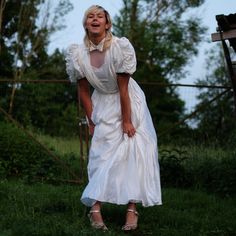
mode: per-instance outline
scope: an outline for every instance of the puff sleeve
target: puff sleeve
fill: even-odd
[[[128,39],[124,37],[116,40],[117,45],[116,50],[118,50],[119,51],[115,52],[116,58],[115,69],[116,73],[127,73],[131,75],[136,71],[136,58],[135,51],[132,45]]]
[[[77,82],[76,81],[85,77],[84,74],[81,69],[78,62],[79,62],[79,45],[75,44],[71,44],[66,51],[65,62],[66,60],[66,71],[69,77],[69,80],[73,83]]]

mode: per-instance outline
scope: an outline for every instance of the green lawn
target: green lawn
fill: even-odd
[[[20,236],[30,236],[37,235],[41,236],[80,235],[124,235],[120,229],[124,222],[125,214],[125,207],[108,204],[104,204],[103,209],[104,219],[109,229],[109,233],[98,232],[91,229],[86,214],[86,209],[80,202],[80,198],[83,186],[67,185],[54,185],[37,183],[32,185],[27,185],[18,180],[7,181],[3,179],[0,183],[0,236],[7,236],[13,235]],[[217,235],[221,236],[236,235],[236,198],[222,198],[202,192],[169,188],[163,190],[163,205],[154,207],[144,208],[138,205],[140,216],[138,230],[131,235],[136,235],[185,236],[198,235],[205,236]]]
[[[126,210],[124,206],[118,206],[104,203],[103,211],[104,219],[109,229],[108,233],[98,232],[91,228],[86,213],[87,209],[80,203],[80,197],[84,186],[66,184],[59,180],[67,180],[73,178],[65,167],[53,161],[51,156],[47,156],[47,153],[22,135],[17,136],[14,129],[9,126],[1,132],[2,138],[0,168],[0,236],[53,236],[102,235],[125,235],[121,230],[125,217]],[[144,208],[138,205],[138,210],[140,214],[139,229],[131,235],[183,236],[225,236],[236,235],[236,167],[235,150],[229,150],[201,147],[191,147],[159,146],[161,170],[161,179],[163,186],[163,205],[148,208]],[[87,180],[86,169],[87,157],[80,158],[80,147],[78,138],[70,139],[38,135],[37,139],[43,143],[50,149],[74,172],[83,180]],[[47,182],[40,183],[40,179]],[[196,192],[192,189],[200,189]],[[1,180],[6,178],[10,180]]]
[[[49,135],[35,134],[35,138],[44,145],[49,148],[53,148],[57,154],[58,153],[59,153],[63,155],[65,154],[72,153],[79,155],[80,155],[80,142],[79,138],[74,138],[76,137],[71,138],[67,138],[53,137],[49,136]],[[86,152],[86,145],[84,145],[84,152]]]

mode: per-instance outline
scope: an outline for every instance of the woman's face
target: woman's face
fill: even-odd
[[[90,12],[87,17],[86,24],[86,28],[88,32],[89,36],[104,36],[104,38],[106,34],[106,30],[109,28],[109,24],[106,23],[106,17],[104,11],[100,10],[96,10],[91,12]]]

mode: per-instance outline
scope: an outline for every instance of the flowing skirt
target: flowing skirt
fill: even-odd
[[[84,191],[81,198],[82,203],[91,207],[97,201],[118,204],[127,204],[130,202],[141,203],[144,207],[162,204],[157,145],[157,140],[151,117],[146,102],[145,95],[136,82],[131,78],[129,82],[129,92],[131,103],[131,107],[132,113],[131,118],[136,131],[135,135],[130,139],[122,130],[122,121],[120,101],[120,97],[119,93],[111,94],[102,94],[95,90],[92,96],[93,107],[92,120],[96,124],[90,148],[88,168],[88,174],[89,182]]]

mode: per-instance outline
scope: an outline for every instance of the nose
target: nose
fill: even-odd
[[[95,20],[99,19],[99,14],[97,14],[95,13],[93,17],[93,19],[97,19]]]

